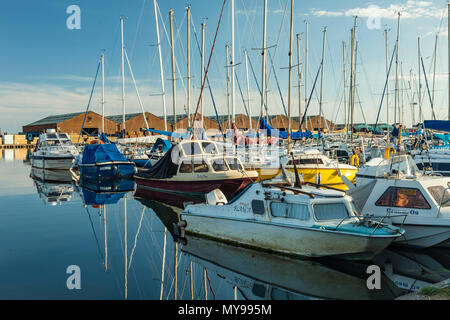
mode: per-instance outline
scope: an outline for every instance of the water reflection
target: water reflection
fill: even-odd
[[[52,206],[60,205],[71,200],[76,187],[75,186],[72,181],[72,176],[70,172],[61,170],[55,171],[43,169],[32,168],[30,173],[37,191],[44,204]]]
[[[450,252],[449,248],[435,248],[424,251],[402,250],[395,248],[383,251],[374,261],[383,271],[380,290],[367,290],[367,264],[330,259],[304,260],[270,254],[188,235],[181,241],[176,227],[182,207],[180,201],[165,202],[149,191],[142,193],[132,180],[112,181],[73,181],[67,173],[31,169],[19,161],[13,166],[3,158],[0,162],[0,169],[11,175],[6,178],[6,185],[25,177],[34,194],[22,194],[23,187],[9,194],[0,193],[0,203],[9,209],[1,213],[0,233],[8,240],[0,243],[0,298],[53,299],[261,299],[392,299],[408,291],[449,278]],[[68,290],[65,285],[67,280],[66,267],[72,264],[79,265],[82,271],[82,291]],[[30,266],[39,266],[36,272],[30,271]]]

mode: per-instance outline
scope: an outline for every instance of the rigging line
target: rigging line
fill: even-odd
[[[80,132],[80,134],[77,141],[77,145],[79,143],[80,137],[82,134],[85,122],[89,108],[91,101],[97,78],[101,63],[101,61],[98,62],[98,63],[96,72],[92,88],[91,90],[89,99],[85,114]]]
[[[249,114],[248,109],[246,105],[245,99],[244,98],[243,93],[241,89],[240,83],[238,79],[236,71],[235,70],[235,75],[238,87],[242,100],[245,110],[247,114],[247,117],[249,117]]]
[[[300,129],[303,124],[306,116],[307,111],[309,107],[312,96],[314,92],[314,91],[317,81],[320,71],[322,67],[322,62],[319,66],[319,68],[314,81],[311,93],[309,97],[308,102],[305,109],[302,119],[301,123],[300,123],[299,127]],[[320,115],[319,116],[320,118]]]
[[[199,97],[193,119],[196,119],[201,100],[202,100],[203,91],[206,80],[208,74],[209,68],[211,62],[211,58],[213,53],[217,37],[221,21],[225,5],[227,0],[224,0],[223,3],[218,23],[215,35],[210,54],[208,60],[208,62],[203,79],[202,80],[202,86],[201,88]],[[192,136],[192,131],[191,134]]]
[[[427,90],[429,98],[432,111],[432,114],[435,121],[436,119],[435,113],[434,111],[433,102],[431,97],[430,90],[429,88],[427,79],[424,64],[423,59],[421,56],[422,67],[424,72],[424,76]]]
[[[219,126],[219,129],[223,136],[224,133],[222,127],[220,119],[214,98],[212,91],[211,85],[210,84],[209,77],[206,78],[206,79],[208,86],[210,94],[210,95],[213,105],[216,115],[217,122]],[[197,46],[200,56],[201,54],[201,50],[197,35],[195,27],[193,23],[192,21],[192,23],[194,31],[194,36]]]
[[[140,26],[142,32],[142,20],[144,13],[144,11],[147,0],[143,0],[138,20],[136,26],[136,30],[134,34],[134,37],[131,48],[131,57],[134,58],[134,50],[136,45],[136,41],[137,37],[140,32],[138,32]]]
[[[130,260],[128,268],[128,271],[130,268],[132,263],[133,257],[137,242],[138,235],[139,235],[142,223],[143,215],[144,217],[144,212],[146,207],[144,205],[143,207],[139,223],[137,232],[136,233],[134,240],[134,244],[130,255]]]
[[[366,120],[362,106],[360,97],[359,96],[359,92],[357,86],[355,89],[356,95],[358,99],[358,103],[360,107],[363,119],[366,126],[366,129],[368,129],[368,125]]]
[[[101,259],[102,261],[104,260],[104,256],[100,248],[100,246],[98,238],[96,234],[92,220],[89,212],[88,207],[85,207],[91,226],[94,236],[95,239],[97,244],[97,248]]]
[[[271,66],[273,70],[276,83],[280,97],[282,104],[286,117],[288,116],[288,115],[285,104],[281,90],[279,83],[278,78],[275,71],[273,62],[271,52],[270,54],[270,50],[267,50],[268,54],[269,52],[269,57],[271,61],[272,65]],[[284,122],[284,120],[282,121]],[[284,125],[284,123],[282,124]]]

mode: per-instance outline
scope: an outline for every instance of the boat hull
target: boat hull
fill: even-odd
[[[135,167],[134,163],[117,163],[111,162],[111,163],[88,165],[79,164],[79,170],[81,176],[87,179],[104,179],[127,178],[132,178],[135,172]]]
[[[148,193],[152,191],[165,193],[176,196],[178,195],[185,196],[189,198],[197,198],[205,195],[215,189],[220,189],[227,198],[228,200],[232,199],[235,195],[253,181],[252,179],[247,177],[221,180],[206,180],[188,181],[164,179],[159,180],[157,179],[151,179],[143,178],[139,176],[135,176],[135,180],[139,187],[146,189]]]
[[[64,170],[69,170],[72,166],[74,159],[72,156],[68,157],[48,157],[36,156],[32,156],[31,159],[31,163],[32,167],[43,169]]]
[[[181,213],[181,219],[187,223],[183,230],[188,234],[212,238],[226,242],[250,247],[261,250],[296,256],[309,257],[318,257],[333,256],[353,260],[370,260],[389,245],[396,237],[367,237],[318,229],[284,226],[250,220],[231,219],[212,216],[197,215],[192,213]]]

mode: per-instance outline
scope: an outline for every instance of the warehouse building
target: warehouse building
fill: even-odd
[[[132,136],[141,136],[145,133],[140,129],[146,128],[146,124],[142,113],[135,113],[131,114],[125,114],[125,128],[127,135]],[[157,116],[149,112],[145,112],[145,117],[147,121],[149,129],[164,130],[165,128],[164,124],[164,120]],[[123,124],[123,115],[114,115],[105,117],[114,122],[118,125],[118,132],[122,132]],[[168,130],[171,130],[172,126],[168,123]]]
[[[102,125],[102,116],[92,111],[86,112],[81,112],[49,116],[29,124],[22,127],[24,133],[31,133],[42,132],[48,129],[54,129],[57,131],[63,132],[71,134],[76,134],[80,133],[85,118],[84,128],[84,132],[88,134],[95,134],[101,131]],[[119,131],[120,127],[118,123],[109,119],[105,118],[105,134],[113,134]]]

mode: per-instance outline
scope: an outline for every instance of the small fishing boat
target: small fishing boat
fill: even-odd
[[[85,179],[92,179],[96,180],[101,179],[128,178],[134,177],[135,169],[135,164],[127,159],[118,149],[115,143],[99,143],[100,141],[97,143],[90,144],[85,146],[80,160],[79,157],[73,167],[78,168],[81,177]]]
[[[45,133],[40,134],[35,150],[32,153],[30,159],[32,167],[47,169],[69,170],[72,166],[75,157],[79,155],[79,152],[66,133],[60,133],[53,129],[48,129]]]
[[[450,239],[450,194],[449,189],[450,177],[422,175],[411,156],[407,155],[397,155],[388,159],[380,158],[375,158],[369,161],[361,168],[357,175],[356,186],[347,192],[353,197],[360,210],[366,215],[370,214],[373,218],[387,222],[405,229],[405,235],[395,240],[395,243],[405,245],[422,248],[426,248],[444,243]]]
[[[256,171],[246,171],[240,161],[236,156],[223,154],[217,146],[215,142],[206,140],[189,140],[181,142],[173,147],[155,164],[150,169],[139,168],[134,177],[138,187],[150,198],[156,193],[163,193],[172,196],[202,197],[209,192],[215,189],[219,189],[230,198],[259,177]]]
[[[228,203],[224,195],[218,189],[208,195],[208,204],[189,204],[180,215],[180,232],[213,238],[218,240],[263,250],[306,257],[318,257],[331,256],[359,260],[369,260],[403,234],[403,229],[362,217],[356,210],[351,198],[343,192],[334,190],[324,190],[313,187],[292,188],[280,185],[254,183]]]

